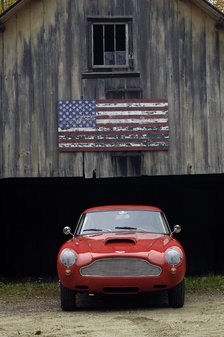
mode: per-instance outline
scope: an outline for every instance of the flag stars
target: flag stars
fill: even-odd
[[[60,115],[59,123],[59,127],[62,129],[66,129],[75,128],[77,127],[82,128],[95,127],[96,125],[96,102],[93,100],[89,101],[85,100],[86,101],[78,100],[74,100],[72,101],[59,101],[59,117]]]

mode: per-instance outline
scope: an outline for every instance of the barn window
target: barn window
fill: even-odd
[[[92,32],[93,66],[127,66],[128,64],[127,32],[128,34],[127,24],[118,24],[120,23],[112,24],[97,24],[92,24]]]
[[[130,18],[120,19],[116,18],[110,19],[112,18],[89,18],[90,25],[89,34],[89,45],[90,49],[89,58],[89,68],[96,69],[120,68],[124,69],[124,68],[128,69],[133,67],[132,31],[131,22],[132,22]]]

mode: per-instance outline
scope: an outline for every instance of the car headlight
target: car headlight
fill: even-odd
[[[69,267],[75,264],[77,257],[77,256],[74,250],[67,248],[63,250],[60,255],[60,261],[64,266]]]
[[[181,251],[178,247],[172,247],[168,249],[167,249],[165,253],[165,260],[167,264],[174,266],[178,265],[182,261],[183,257],[183,253]]]

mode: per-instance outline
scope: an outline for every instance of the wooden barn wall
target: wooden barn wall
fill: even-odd
[[[1,110],[0,121],[0,177],[80,177],[103,177],[153,175],[195,174],[224,173],[223,141],[224,135],[224,102],[224,31],[215,29],[215,21],[189,1],[172,0],[40,0],[33,0],[7,21],[5,33],[0,33],[0,106]],[[59,153],[57,147],[57,99],[104,98],[106,88],[121,88],[126,85],[141,86],[144,98],[169,98],[169,114],[170,142],[168,151],[148,151],[136,153],[97,152],[87,153]],[[139,72],[140,78],[87,78],[82,76],[87,70],[87,16],[129,16],[133,18],[134,71]]]

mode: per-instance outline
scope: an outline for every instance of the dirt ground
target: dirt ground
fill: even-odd
[[[165,294],[153,294],[148,296],[124,297],[109,298],[101,297],[89,297],[85,295],[77,295],[77,307],[76,311],[70,312],[62,312],[60,308],[59,298],[37,298],[26,300],[22,299],[16,302],[0,300],[0,337],[29,337],[33,336],[54,337],[72,337],[77,336],[84,337],[129,337],[136,336],[141,337],[145,336],[152,337],[224,337],[224,294],[187,294],[184,307],[180,309],[172,309],[167,306],[167,299]]]

